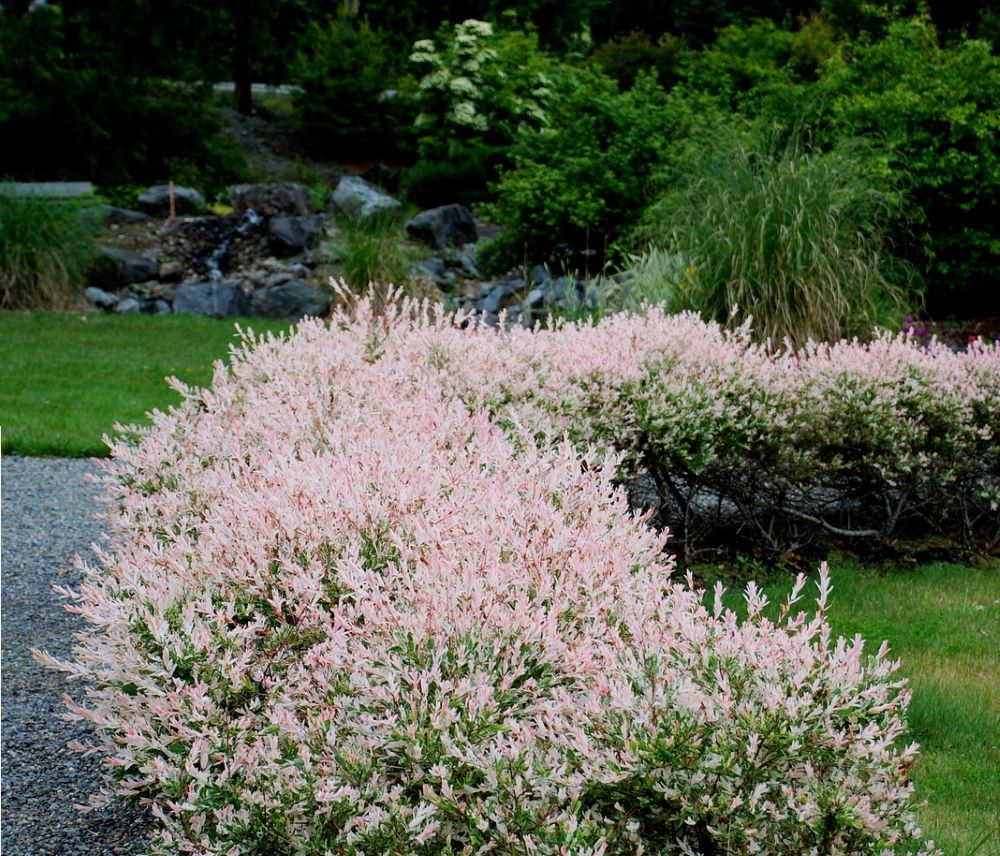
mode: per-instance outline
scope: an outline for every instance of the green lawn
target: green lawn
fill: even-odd
[[[909,714],[910,738],[922,745],[914,778],[924,834],[933,839],[947,856],[1000,856],[1000,561],[977,567],[941,563],[885,570],[860,567],[849,562],[830,563],[833,592],[829,615],[835,633],[849,637],[861,633],[874,652],[882,640],[889,640],[892,658],[902,660],[901,673],[907,677],[914,692]],[[791,585],[783,581],[765,586],[772,605],[781,604]],[[739,608],[740,592],[727,592],[728,605]]]
[[[213,361],[226,357],[229,344],[234,341],[234,319],[219,320],[189,315],[163,316],[0,312],[0,422],[3,452],[31,455],[99,456],[107,453],[101,438],[116,422],[129,423],[142,421],[149,410],[176,404],[180,397],[163,382],[167,376],[176,376],[185,382],[203,385],[211,380]],[[288,329],[288,323],[245,318],[240,325],[259,331]]]

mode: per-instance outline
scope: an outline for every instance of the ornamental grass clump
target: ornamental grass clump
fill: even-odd
[[[452,853],[624,854],[641,853],[926,853],[910,810],[914,748],[903,741],[908,694],[885,650],[831,637],[824,611],[830,583],[822,568],[817,608],[797,613],[804,577],[776,617],[751,585],[745,621],[673,576],[663,540],[612,483],[620,461],[508,418],[503,426],[451,381],[450,358],[504,365],[511,342],[474,324],[465,330],[413,303],[378,314],[364,301],[329,325],[304,321],[288,339],[252,339],[205,391],[181,386],[183,404],[116,442],[104,476],[112,537],[77,592],[63,591],[89,625],[70,660],[41,659],[90,683],[69,709],[97,728],[94,748],[108,755],[111,775],[105,794],[147,799],[159,824],[157,849],[169,853],[433,854]],[[512,350],[552,356],[553,374],[565,370],[581,341],[523,334]]]
[[[97,225],[94,208],[76,200],[55,200],[19,193],[13,185],[0,183],[0,309],[64,309],[73,307],[81,301],[87,270],[96,253],[94,241]]]
[[[655,291],[667,290],[666,302],[670,311],[695,310],[708,319],[739,324],[751,318],[756,338],[803,345],[808,339],[834,341],[845,336],[868,335],[875,324],[888,325],[915,296],[906,292],[909,275],[905,264],[892,258],[884,238],[885,228],[899,209],[899,198],[877,167],[876,155],[859,141],[838,143],[831,151],[822,151],[797,138],[786,139],[759,131],[749,137],[726,128],[718,129],[681,164],[675,164],[676,182],[648,211],[638,234],[682,262],[679,273]]]

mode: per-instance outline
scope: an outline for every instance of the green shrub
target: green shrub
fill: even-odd
[[[502,225],[502,233],[483,249],[482,260],[493,270],[546,259],[593,273],[605,265],[608,249],[633,226],[646,202],[649,171],[662,161],[672,141],[689,125],[692,106],[679,97],[668,97],[651,77],[641,74],[632,90],[620,93],[614,80],[592,69],[567,71],[559,81],[559,98],[553,102],[547,127],[521,133],[511,152],[513,167],[503,173],[496,187],[497,202],[484,208],[485,216]]]
[[[899,199],[876,169],[877,159],[862,143],[839,143],[831,152],[822,152],[797,139],[785,140],[770,132],[747,134],[720,128],[674,167],[675,182],[647,213],[638,235],[666,251],[674,281],[656,286],[670,311],[693,309],[709,319],[738,324],[752,316],[758,337],[801,344],[808,339],[834,340],[843,336],[869,335],[875,323],[892,321],[904,297],[905,268],[888,256],[879,228],[893,215]]]
[[[471,205],[482,201],[488,197],[488,186],[498,177],[498,169],[504,158],[505,149],[500,147],[454,143],[447,159],[421,160],[403,170],[399,190],[406,199],[422,209],[453,203]]]
[[[0,185],[0,307],[12,309],[58,309],[72,307],[80,301],[87,269],[95,253],[96,211],[92,203],[49,200],[35,196],[15,195],[10,185]]]
[[[387,94],[394,90],[401,64],[391,51],[383,35],[369,26],[368,22],[343,13],[322,23],[312,22],[304,38],[305,47],[299,52],[295,66],[295,79],[301,89],[294,98],[294,106],[300,130],[307,145],[314,151],[327,157],[359,157],[386,156],[394,153],[400,113],[408,109],[402,100]]]
[[[879,137],[891,150],[890,168],[908,178],[911,223],[895,231],[893,237],[900,252],[923,271],[928,282],[927,307],[935,313],[1000,313],[1000,117],[1000,60],[985,42],[963,41],[951,48],[940,47],[933,27],[921,19],[892,24],[885,39],[874,43],[845,46],[840,55],[827,66],[817,88],[817,101],[826,108],[815,124],[827,140],[861,135]]]
[[[684,44],[682,40],[666,32],[654,42],[644,31],[633,31],[626,35],[618,36],[596,47],[589,60],[599,66],[603,72],[617,81],[622,88],[632,87],[641,72],[645,71],[652,72],[661,85],[669,86],[677,81],[684,53]]]

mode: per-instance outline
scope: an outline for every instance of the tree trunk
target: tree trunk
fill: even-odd
[[[235,0],[235,22],[234,77],[236,108],[240,114],[249,115],[253,113],[253,106],[251,84],[252,80],[251,61],[252,17],[252,0]]]

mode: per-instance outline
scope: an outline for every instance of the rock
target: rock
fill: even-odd
[[[273,288],[291,281],[297,278],[289,271],[279,271],[268,276],[265,283],[264,283],[267,288]]]
[[[551,275],[547,266],[539,264],[534,266],[531,270],[528,277],[529,280],[532,284],[537,286],[551,281],[552,279]]]
[[[482,297],[476,302],[475,307],[478,311],[491,315],[496,315],[501,309],[506,298],[515,292],[512,285],[508,283],[500,283],[494,285],[488,292],[486,296]]]
[[[220,317],[247,316],[250,309],[248,298],[236,282],[203,282],[187,283],[178,287],[174,293],[173,312],[184,313]]]
[[[456,256],[455,260],[457,265],[466,276],[476,279],[481,278],[482,274],[475,262],[473,254],[468,252],[459,252]]]
[[[469,209],[460,204],[452,204],[422,211],[406,223],[406,231],[413,238],[425,241],[439,249],[457,247],[477,241],[477,232],[475,222]]]
[[[91,286],[85,289],[85,296],[87,300],[97,308],[108,311],[114,309],[118,302],[118,297],[114,294],[108,292],[100,288]]]
[[[169,185],[159,185],[148,188],[139,195],[137,200],[139,209],[143,212],[154,217],[164,217],[169,216]],[[205,209],[205,201],[202,195],[195,189],[174,185],[175,208],[178,215],[198,214]]]
[[[158,281],[153,280],[130,284],[127,288],[128,293],[133,296],[137,297],[141,299],[146,299],[150,298],[154,290],[159,285]]]
[[[235,185],[228,188],[230,202],[236,214],[241,214],[250,209],[265,217],[272,217],[280,215],[297,216],[305,216],[311,214],[315,209],[314,201],[309,190],[301,184],[287,182],[285,183],[252,184]]]
[[[171,309],[169,303],[161,299],[142,300],[139,307],[142,314],[171,314]]]
[[[521,306],[526,310],[540,309],[544,305],[547,289],[540,286],[532,289],[525,298]]]
[[[161,263],[159,271],[159,279],[163,282],[176,282],[182,280],[184,269],[182,263],[178,261],[170,261]]]
[[[294,280],[277,286],[256,291],[251,297],[251,310],[253,314],[274,319],[296,320],[306,316],[323,316],[329,311],[331,302],[328,294],[312,286],[303,280]]]
[[[358,176],[343,176],[328,198],[328,209],[338,210],[353,220],[366,219],[378,215],[387,215],[397,213],[402,207],[399,201],[385,194]]]
[[[299,253],[315,245],[322,231],[323,219],[320,215],[313,215],[306,217],[283,215],[272,216],[268,223],[268,241],[270,250],[278,256],[287,256]]]
[[[113,206],[107,206],[105,213],[105,222],[110,225],[130,224],[150,221],[151,217],[147,214],[142,212]]]
[[[141,303],[137,298],[131,297],[126,297],[119,302],[114,311],[119,314],[139,314],[141,310]]]
[[[88,282],[94,286],[115,289],[128,284],[156,279],[159,273],[159,264],[157,260],[131,251],[117,248],[98,247],[98,256],[88,274]]]
[[[438,286],[442,287],[450,285],[451,281],[447,276],[447,267],[445,261],[439,257],[435,256],[418,262],[412,266],[412,270],[415,276],[426,279]]]
[[[398,189],[399,181],[399,171],[383,163],[379,163],[365,170],[360,176],[370,184],[378,187],[386,191],[394,192]]]
[[[173,300],[174,294],[177,286],[173,283],[169,283],[159,282],[150,290],[149,297],[152,299],[158,299],[169,302]]]

